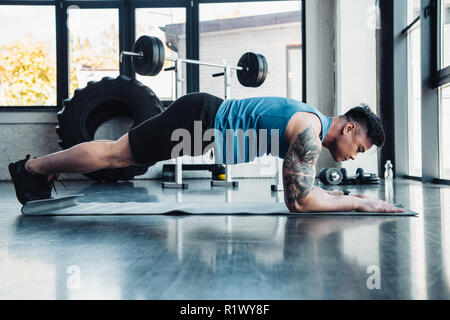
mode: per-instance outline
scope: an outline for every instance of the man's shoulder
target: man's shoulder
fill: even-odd
[[[321,141],[322,124],[318,116],[312,113],[308,112],[298,112],[293,115],[290,120],[287,127],[286,131],[288,140],[293,143],[298,135],[302,134],[305,130],[312,129],[317,136]]]

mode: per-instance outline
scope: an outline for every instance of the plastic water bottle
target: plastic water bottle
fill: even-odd
[[[386,201],[391,203],[394,199],[393,180],[393,169],[392,171],[393,166],[390,160],[387,160],[385,166],[385,170],[384,174],[385,180],[385,199]]]
[[[392,171],[393,166],[390,160],[387,160],[385,165],[385,169],[384,176],[386,181],[392,181],[393,179],[393,169]]]

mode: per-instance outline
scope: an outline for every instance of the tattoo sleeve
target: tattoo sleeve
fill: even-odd
[[[291,145],[283,163],[283,179],[286,203],[290,208],[295,205],[295,202],[300,203],[310,192],[313,186],[315,175],[315,167],[321,151],[321,143],[319,138],[311,125],[300,134],[299,134],[293,144]]]

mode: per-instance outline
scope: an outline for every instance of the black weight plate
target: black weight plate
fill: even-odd
[[[364,170],[362,168],[358,168],[356,172],[356,177],[359,182],[360,184],[364,178]]]
[[[263,78],[260,84],[261,86],[264,83],[267,77],[269,71],[268,68],[268,63],[265,57],[263,55],[262,58],[263,56],[264,66],[264,73]]]
[[[158,46],[159,50],[159,59],[158,64],[154,72],[156,76],[158,74],[159,74],[162,69],[164,65],[165,59],[165,48],[163,43],[159,38],[155,38],[157,41]]]
[[[257,83],[254,87],[258,87],[262,85],[264,82],[267,76],[268,70],[268,64],[266,59],[263,55],[257,54],[258,58],[259,56],[260,66],[259,79]]]
[[[362,178],[364,175],[364,170],[362,168],[358,168],[356,172],[357,177],[359,174]]]
[[[254,87],[260,80],[260,71],[261,65],[260,58],[256,54],[251,52],[247,52],[242,55],[237,65],[244,68],[244,70],[237,70],[237,76],[239,81],[243,86],[248,87]]]
[[[143,57],[131,56],[134,71],[141,75],[145,75],[149,73],[151,68],[151,62],[153,58],[152,41],[150,37],[146,36],[141,36],[135,43],[133,47],[133,52],[137,53],[141,52],[145,55]]]
[[[340,170],[343,177],[343,180],[346,180],[348,177],[346,168],[341,168]]]
[[[152,64],[150,71],[147,75],[152,76],[156,76],[161,70],[163,66],[163,63],[161,63],[161,48],[162,46],[164,50],[164,46],[162,43],[158,38],[154,37],[150,37],[152,44],[153,55]]]
[[[133,48],[133,52],[137,53],[142,51],[144,55],[143,57],[132,56],[132,61],[135,72],[141,75],[152,76],[156,75],[155,70],[157,70],[159,61],[159,50],[158,41],[154,37],[146,36],[141,36],[135,43]]]
[[[237,72],[237,76],[239,81],[242,85],[247,87],[251,86],[251,84],[255,83],[257,79],[257,74],[255,74],[255,65],[257,65],[257,57],[252,53],[248,52],[248,53],[243,54],[239,60],[238,65],[239,66],[245,69],[243,70],[238,70]]]
[[[255,54],[258,60],[258,65],[257,63],[258,69],[257,67],[258,73],[256,82],[253,86],[253,87],[257,87],[261,81],[263,77],[264,66],[263,61],[260,55],[259,54]]]

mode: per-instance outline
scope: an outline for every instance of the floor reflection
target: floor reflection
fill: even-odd
[[[113,299],[425,299],[450,299],[449,240],[450,224],[448,203],[450,188],[440,188],[407,181],[395,181],[391,202],[401,203],[419,213],[419,217],[361,217],[235,216],[149,216],[69,217],[20,217],[0,220],[0,279],[2,283],[0,298],[86,299],[106,298]],[[79,191],[86,193],[91,201],[155,201],[176,200],[176,192],[167,192],[157,188],[147,188],[139,183],[124,183],[114,188],[102,185],[83,186]],[[224,202],[224,190],[214,190],[208,194],[194,189],[182,195],[184,201],[202,198],[213,203]],[[386,194],[385,186],[349,186],[352,193],[363,193],[384,198]],[[380,288],[370,288],[369,279],[376,274],[379,269]],[[254,189],[265,190],[266,184],[256,181],[250,186]],[[79,276],[79,288],[72,287]],[[233,199],[243,197],[237,193],[233,193]]]
[[[416,219],[410,220],[409,227],[410,236],[411,272],[411,278],[414,279],[411,283],[411,298],[423,300],[428,298],[427,294],[426,279],[426,264],[425,245],[424,222],[424,214],[422,214]],[[410,197],[409,206],[418,212],[423,212],[423,189],[421,185],[411,185],[409,188]]]
[[[218,299],[224,294],[230,298],[238,292],[249,298],[315,298],[350,298],[355,292],[368,298],[372,296],[364,284],[367,278],[365,262],[354,258],[367,253],[367,246],[362,246],[350,256],[342,245],[343,233],[358,230],[377,230],[381,224],[387,223],[385,218],[367,219],[261,217],[182,217],[124,218],[111,219],[87,218],[74,219],[21,217],[17,221],[14,239],[8,248],[9,252],[20,252],[19,256],[11,255],[19,261],[24,255],[36,263],[46,264],[55,270],[56,299],[103,296],[110,298],[180,298],[213,296]],[[74,265],[81,269],[82,286],[78,291],[67,288],[68,275],[67,268]],[[31,251],[28,244],[31,240],[34,245]],[[361,239],[354,239],[360,243],[365,235],[360,234]],[[342,289],[351,286],[351,291]],[[243,288],[242,283],[248,284]]]

